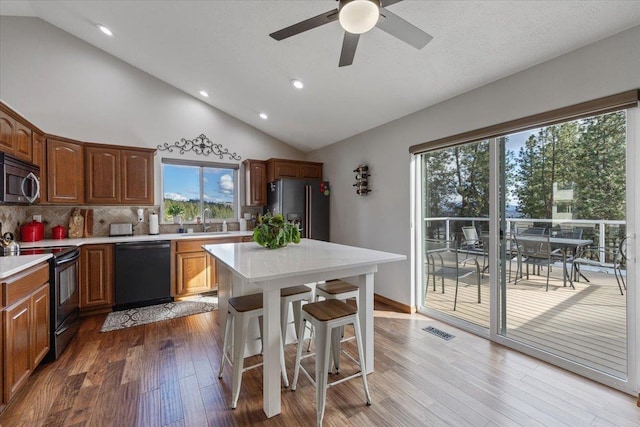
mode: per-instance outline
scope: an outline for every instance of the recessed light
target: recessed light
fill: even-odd
[[[268,119],[268,115],[265,113],[260,113],[259,116],[260,118],[265,120]]]
[[[292,80],[291,83],[294,87],[298,89],[302,89],[304,86],[303,82],[299,80]]]
[[[206,97],[208,98],[209,96],[208,92],[204,91],[205,90],[200,90],[199,92],[201,96]]]
[[[99,30],[106,35],[112,37],[114,36],[113,32],[107,27],[103,25],[99,24],[96,25]]]

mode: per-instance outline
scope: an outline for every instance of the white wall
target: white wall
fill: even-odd
[[[182,138],[192,139],[203,133],[213,141],[246,159],[266,159],[271,157],[303,159],[303,153],[150,75],[37,18],[13,17],[1,16],[0,21],[0,99],[45,132],[83,141],[154,148],[163,143],[172,143]],[[168,157],[205,160],[232,163],[236,161],[209,156],[181,155],[175,153],[159,152],[157,158]],[[156,185],[156,203],[160,202],[160,185]],[[159,182],[159,159],[156,163],[156,182]]]
[[[306,159],[325,162],[325,179],[332,182],[331,239],[336,242],[410,255],[411,220],[410,203],[409,146],[416,144],[609,95],[640,88],[640,30],[639,26],[503,79],[309,154]],[[408,305],[415,305],[414,289],[411,285],[410,261],[400,262],[381,266],[376,277],[376,293]],[[368,197],[357,196],[354,189],[355,175],[352,171],[361,163],[369,164],[372,175],[368,182],[373,191]]]

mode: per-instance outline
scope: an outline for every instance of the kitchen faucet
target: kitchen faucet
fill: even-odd
[[[207,223],[207,211],[209,214],[210,220],[212,220],[212,214],[210,209],[209,208],[205,208],[203,214],[203,232],[205,232],[209,230],[210,227],[211,229],[211,222],[208,226]]]

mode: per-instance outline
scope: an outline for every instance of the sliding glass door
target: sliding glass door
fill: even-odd
[[[602,382],[627,391],[633,386],[625,382],[630,375],[637,377],[633,342],[636,332],[629,319],[629,290],[633,294],[634,263],[627,259],[627,244],[635,245],[630,218],[634,217],[635,168],[628,168],[630,154],[636,156],[634,147],[626,143],[630,134],[635,139],[636,123],[628,130],[628,113],[637,121],[635,109],[615,111],[507,134],[498,137],[425,150],[416,156],[416,202],[417,276],[419,280],[417,298],[419,311]]]
[[[622,249],[627,235],[626,206],[627,196],[626,173],[626,115],[624,110],[510,134],[498,140],[504,158],[509,159],[502,171],[500,192],[506,197],[499,219],[505,236],[502,254],[507,273],[500,283],[501,310],[499,334],[528,347],[618,378],[627,379],[627,325],[626,301],[627,263]]]

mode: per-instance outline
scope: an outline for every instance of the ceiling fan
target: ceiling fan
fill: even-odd
[[[347,66],[352,64],[360,35],[370,30],[375,26],[395,37],[419,49],[423,48],[433,37],[386,9],[387,7],[404,0],[335,0],[339,2],[338,8],[297,23],[270,34],[271,37],[278,41],[338,20],[345,31],[343,41],[339,63],[339,67]]]

